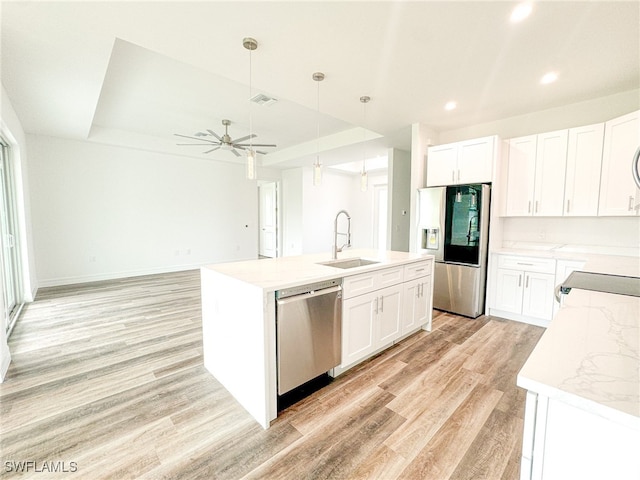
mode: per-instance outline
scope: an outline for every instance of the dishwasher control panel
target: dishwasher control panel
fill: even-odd
[[[338,278],[315,283],[302,285],[279,290],[275,292],[276,296],[276,299],[280,299],[302,294],[309,293],[328,288],[341,285],[343,279]]]

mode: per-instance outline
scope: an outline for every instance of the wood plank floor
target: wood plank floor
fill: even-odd
[[[268,430],[262,430],[203,367],[199,279],[198,270],[73,286],[42,289],[34,303],[27,305],[9,341],[13,359],[5,383],[0,385],[0,477],[4,478],[159,479],[514,479],[518,478],[525,392],[515,386],[515,376],[544,330],[537,327],[485,316],[474,320],[434,311],[433,331],[416,333],[382,354],[339,377],[328,386],[285,410]],[[27,473],[16,473],[20,462],[33,461]],[[76,472],[46,472],[62,468]]]

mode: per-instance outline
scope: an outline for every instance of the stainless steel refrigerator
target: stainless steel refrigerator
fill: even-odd
[[[422,251],[435,255],[435,270],[433,308],[475,318],[484,312],[489,226],[490,184],[470,184],[441,187],[432,187],[419,190],[419,247]]]

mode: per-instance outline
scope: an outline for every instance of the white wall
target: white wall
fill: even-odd
[[[635,255],[640,255],[640,217],[587,217],[511,218],[506,217],[502,219],[503,229],[503,242],[524,242],[594,246],[618,247],[624,249],[635,250]]]
[[[548,132],[556,130],[593,124],[603,122],[630,112],[640,109],[640,90],[636,89],[614,95],[597,98],[556,108],[533,112],[525,115],[521,115],[459,129],[439,132],[437,144],[442,144],[492,135],[497,135],[504,139],[533,134]]]
[[[329,260],[334,239],[334,222],[336,214],[341,210],[347,210],[351,216],[352,248],[371,248],[373,244],[374,207],[373,186],[377,184],[387,184],[387,173],[375,173],[369,175],[369,189],[363,193],[360,188],[360,176],[333,171],[327,168],[323,170],[322,185],[313,186],[311,167],[284,170],[282,174],[283,196],[283,230],[284,256],[314,253],[326,253]],[[339,222],[339,231],[346,231],[346,218],[341,216]],[[344,243],[346,237],[340,236],[338,241]]]
[[[411,207],[411,157],[409,152],[395,149],[389,149],[389,172],[390,196],[388,217],[390,226],[389,231],[389,240],[390,250],[403,251],[409,251],[410,243]]]
[[[303,168],[295,168],[282,171],[282,241],[283,245],[282,256],[290,256],[302,254],[303,248],[303,228],[302,223],[303,207],[302,203],[303,199]]]
[[[258,196],[256,182],[245,180],[243,165],[209,161],[58,138],[28,135],[27,139],[32,192],[33,231],[38,278],[41,285],[63,284],[193,268],[203,264],[257,257]]]

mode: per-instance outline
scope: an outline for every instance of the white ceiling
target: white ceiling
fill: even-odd
[[[236,138],[249,134],[249,113],[256,142],[279,145],[262,158],[262,164],[277,167],[307,164],[319,147],[324,164],[341,162],[374,155],[386,147],[410,148],[410,125],[418,121],[440,132],[635,89],[640,86],[640,2],[536,2],[531,17],[516,25],[507,20],[516,2],[431,2],[344,1],[230,2],[38,2],[2,1],[1,79],[26,132],[95,141],[199,157],[206,148],[174,145],[180,140],[173,133],[190,134],[209,128],[222,134],[222,119],[230,119],[229,135]],[[247,35],[256,39],[260,45],[251,55],[252,93],[264,92],[280,101],[268,107],[249,104],[249,52],[241,44]],[[558,71],[559,81],[542,87],[538,80],[549,70]],[[237,161],[229,151],[217,151],[205,157],[226,161]],[[320,92],[320,139],[317,143],[317,88]],[[443,105],[453,98],[460,107],[447,113]],[[327,76],[319,85],[310,78],[316,70]],[[368,94],[372,99],[365,110],[358,97]]]

